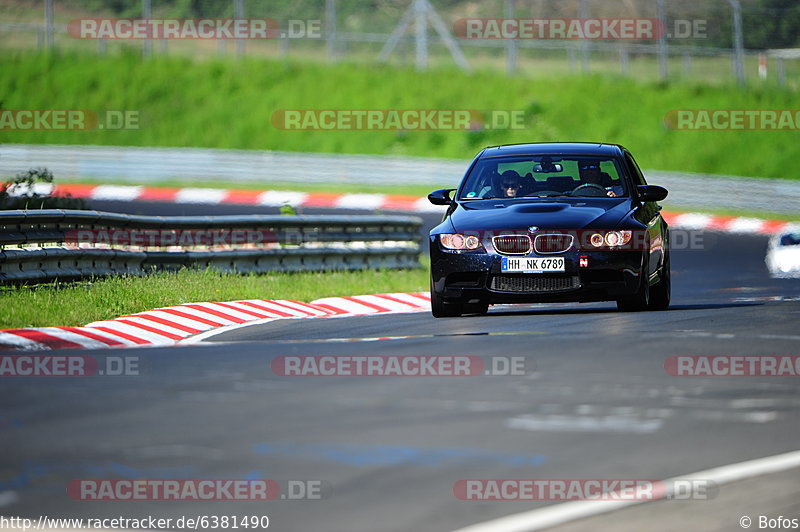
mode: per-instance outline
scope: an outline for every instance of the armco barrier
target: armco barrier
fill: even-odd
[[[409,268],[418,266],[421,219],[410,216],[182,216],[176,217],[140,216],[92,211],[64,210],[39,210],[35,211],[0,211],[0,284],[31,283],[125,274],[140,275],[156,270],[174,270],[183,267],[196,267],[238,272],[309,271]],[[156,240],[156,245],[113,245],[101,239],[86,242],[76,239],[76,235],[100,235],[132,233],[166,235],[189,231],[214,231],[218,234],[237,230],[249,231],[260,236],[267,235],[267,241],[255,243],[224,242],[223,246],[190,244],[176,239],[167,244]]]
[[[132,187],[117,187],[113,185],[157,183],[164,180],[183,181],[194,188],[210,180],[224,180],[234,188],[244,183],[317,183],[349,185],[356,191],[365,185],[410,184],[430,186],[430,190],[457,186],[469,165],[473,153],[464,153],[466,159],[460,160],[399,156],[310,153],[192,148],[156,148],[138,147],[0,144],[0,175],[11,176],[34,167],[47,167],[61,183],[73,180],[102,180],[106,185],[97,187],[96,200],[125,200],[125,194],[147,201],[154,201],[154,196],[143,197]],[[800,203],[800,180],[756,178],[644,170],[648,183],[665,186],[670,192],[666,207],[673,210],[705,208],[796,214]],[[180,203],[214,203],[214,198],[222,198],[223,192],[184,188],[171,200]],[[259,204],[279,206],[286,202],[296,206],[298,193],[274,193],[259,199]],[[377,205],[362,193],[355,204],[375,208],[391,209],[390,205]],[[43,183],[35,186],[34,191],[48,195],[54,185]],[[419,205],[433,212],[441,209],[422,200]],[[353,208],[353,203],[321,205],[327,207]]]

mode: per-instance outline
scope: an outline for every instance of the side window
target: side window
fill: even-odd
[[[647,185],[646,181],[641,171],[636,163],[632,157],[628,152],[625,152],[625,157],[626,163],[632,176],[634,180],[636,185]]]

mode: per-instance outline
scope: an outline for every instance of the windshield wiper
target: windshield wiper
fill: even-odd
[[[481,200],[500,199],[514,199],[519,197],[517,197],[511,196],[513,197],[501,196],[487,196],[483,197],[479,197],[469,198],[467,199],[476,200]]]

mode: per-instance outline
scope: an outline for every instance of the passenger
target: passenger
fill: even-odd
[[[521,178],[517,172],[513,170],[507,170],[495,178],[496,197],[517,197],[520,195],[521,183]]]

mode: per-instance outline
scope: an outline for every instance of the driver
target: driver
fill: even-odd
[[[520,190],[522,186],[521,182],[521,178],[517,172],[513,170],[508,170],[495,177],[495,185],[497,197],[517,197],[521,195]]]
[[[599,162],[595,161],[583,161],[579,163],[579,171],[582,184],[593,184],[603,187],[606,191],[607,196],[612,197],[619,197],[623,192],[622,187],[614,184],[613,180],[609,174],[601,171]]]

